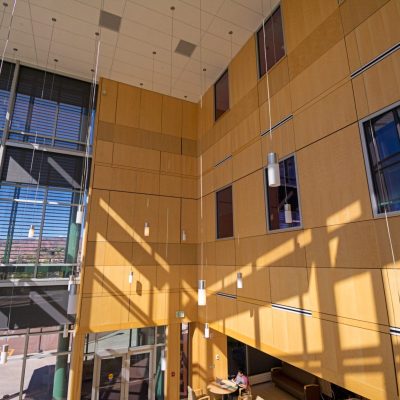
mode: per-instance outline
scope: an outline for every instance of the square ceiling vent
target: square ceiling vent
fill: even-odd
[[[191,57],[196,47],[196,45],[192,43],[188,42],[184,40],[180,40],[175,50],[175,52],[182,55],[187,57]]]
[[[121,23],[121,17],[103,10],[101,10],[100,13],[99,26],[109,29],[116,32],[119,32]]]

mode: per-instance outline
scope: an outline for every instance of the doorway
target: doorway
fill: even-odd
[[[137,350],[123,351],[118,352],[113,350],[112,354],[103,351],[95,356],[92,396],[93,400],[151,400],[155,398],[155,390],[154,379],[156,375],[154,359],[154,350],[153,345],[146,349],[142,348]]]

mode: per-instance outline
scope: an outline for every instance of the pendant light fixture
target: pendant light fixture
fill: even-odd
[[[286,171],[286,167],[284,162],[283,161],[284,180],[285,197],[284,212],[284,217],[285,223],[290,224],[293,222],[291,206],[292,205],[287,202],[288,195],[287,197],[287,188]]]
[[[35,234],[35,226],[32,224],[31,223],[28,233],[28,238],[33,238]]]
[[[182,241],[186,241],[187,239],[186,231],[184,230],[182,230]]]
[[[145,237],[149,237],[150,235],[150,226],[148,222],[145,222],[144,225],[144,235]]]
[[[270,187],[279,187],[281,183],[280,180],[280,173],[279,164],[278,160],[277,153],[273,152],[269,152],[271,153],[268,153],[268,164],[267,168],[268,172],[268,183]]]
[[[79,204],[76,215],[76,224],[82,224],[83,220],[83,208],[82,204]]]
[[[210,337],[210,332],[209,323],[205,323],[204,330],[204,337],[205,339],[209,339]]]
[[[267,156],[268,179],[268,183],[270,187],[280,187],[280,174],[279,167],[278,156],[276,152],[269,152]],[[270,90],[269,79],[267,58],[266,47],[266,34],[265,29],[266,17],[264,17],[262,27],[263,27],[264,53],[265,71],[266,79],[267,95],[268,103],[269,125],[269,133],[270,143],[272,146],[272,126],[271,105]],[[263,11],[263,1],[262,3],[262,13]],[[272,12],[272,6],[271,9]]]
[[[8,359],[8,355],[9,345],[7,344],[3,344],[5,345],[2,345],[0,356],[0,365],[5,365],[7,363]]]
[[[198,279],[198,305],[201,306],[206,306],[206,282],[204,279],[200,279],[199,281]]]
[[[243,277],[241,272],[237,272],[237,289],[242,289],[243,287]]]
[[[131,271],[129,272],[128,281],[130,285],[132,284],[134,279],[134,275],[133,271]]]
[[[76,315],[77,311],[77,303],[78,289],[78,285],[77,283],[74,275],[70,275],[68,285],[68,294],[67,311],[67,315]]]
[[[163,349],[161,350],[160,367],[161,371],[166,371],[167,367],[166,357],[165,353],[165,349]]]

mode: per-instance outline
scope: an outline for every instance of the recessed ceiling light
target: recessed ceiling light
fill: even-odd
[[[140,86],[143,86],[143,83],[140,83]]]
[[[53,59],[55,60],[53,61],[57,63],[59,60],[57,59]]]
[[[56,18],[52,17],[52,21],[55,22],[57,21]]]
[[[4,2],[3,1],[3,6],[6,7],[8,6],[8,3]]]
[[[17,52],[18,50],[18,48],[13,48],[13,51]]]
[[[203,72],[206,72],[208,70],[205,68],[203,68]]]

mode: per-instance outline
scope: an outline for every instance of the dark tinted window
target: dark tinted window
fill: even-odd
[[[264,44],[264,31],[262,26],[257,33],[258,52],[259,64],[259,70],[260,76],[264,75],[266,71],[264,50],[266,51],[267,65],[269,69],[282,58],[285,54],[282,20],[280,6],[265,23],[264,27],[265,31],[265,37],[266,47]]]
[[[229,109],[229,84],[228,71],[227,69],[215,84],[215,120],[217,120],[223,113]]]
[[[216,193],[217,211],[217,238],[224,238],[233,237],[233,215],[232,192],[232,186],[230,186],[224,189],[223,189]]]
[[[292,156],[279,162],[281,183],[280,187],[270,187],[268,183],[268,174],[266,170],[266,174],[268,215],[269,228],[270,230],[283,229],[300,226],[301,222],[300,217],[296,171],[295,157]],[[291,220],[285,217],[285,204],[289,204],[291,215],[290,213]]]
[[[370,120],[364,123],[365,136],[371,175],[376,203],[376,209],[377,213],[400,211],[400,106],[392,110]]]

